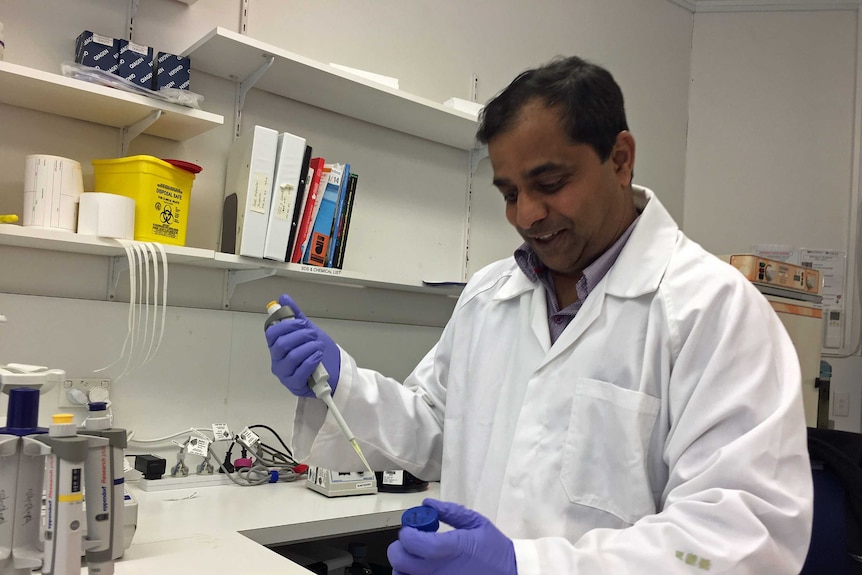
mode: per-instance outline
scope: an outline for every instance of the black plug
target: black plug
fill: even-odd
[[[159,479],[164,475],[166,468],[166,460],[163,458],[151,455],[135,455],[135,469],[143,473],[143,477],[148,480]]]
[[[221,467],[219,469],[219,473],[234,473],[235,469],[233,464],[230,460],[231,456],[231,449],[228,449]]]

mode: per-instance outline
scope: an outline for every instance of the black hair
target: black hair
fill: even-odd
[[[549,107],[559,109],[563,128],[572,142],[586,144],[594,148],[601,161],[607,160],[620,132],[628,129],[621,89],[608,70],[577,57],[573,56],[554,60],[537,68],[523,72],[485,106],[480,116],[480,127],[476,136],[479,142],[486,144],[497,135],[513,127],[522,109],[531,102],[538,101]]]

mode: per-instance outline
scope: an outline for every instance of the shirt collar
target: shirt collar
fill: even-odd
[[[608,272],[615,262],[632,233],[640,217],[640,209],[638,216],[615,242],[589,265],[583,270],[583,276],[579,282],[578,294],[580,301],[583,301]],[[533,283],[543,283],[552,296],[556,296],[548,269],[528,244],[525,242],[514,251],[514,259],[526,277]],[[581,285],[585,288],[582,293]]]

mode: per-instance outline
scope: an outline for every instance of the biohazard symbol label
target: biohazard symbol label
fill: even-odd
[[[165,206],[164,210],[161,213],[161,219],[164,224],[168,225],[172,222],[173,218],[173,214],[170,206]]]

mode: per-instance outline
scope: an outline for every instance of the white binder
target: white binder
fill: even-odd
[[[272,195],[278,139],[278,131],[256,125],[238,138],[231,146],[228,162],[226,178],[221,251],[250,257],[263,258],[269,212]]]
[[[286,261],[286,251],[292,229],[292,221],[298,193],[306,145],[305,139],[286,132],[278,135],[278,148],[273,189],[266,232],[264,258],[282,262]]]

